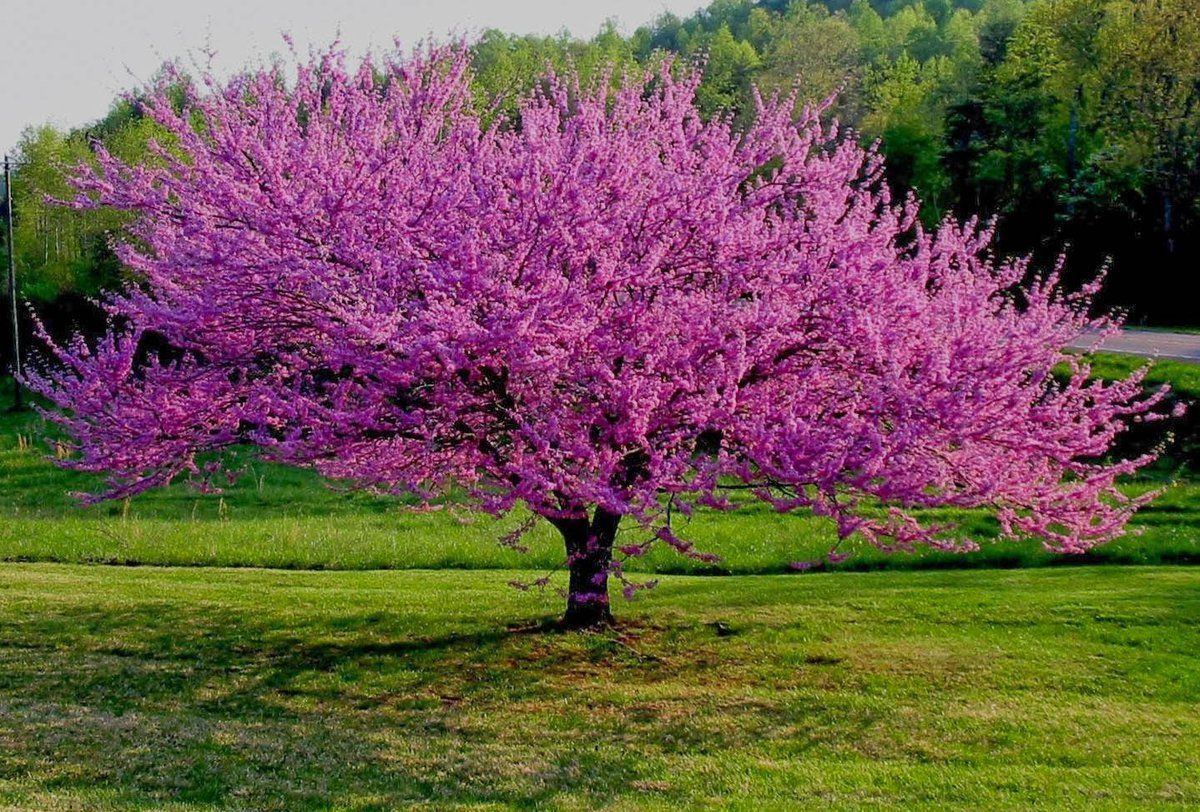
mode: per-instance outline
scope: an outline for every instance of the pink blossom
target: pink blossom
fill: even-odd
[[[96,347],[72,342],[28,382],[60,408],[52,415],[73,439],[71,468],[107,474],[105,497],[124,497],[195,470],[198,455],[252,443],[267,457],[362,486],[433,499],[457,486],[480,508],[499,515],[522,503],[563,531],[581,585],[577,605],[603,602],[616,527],[624,516],[683,554],[711,561],[669,529],[664,504],[730,506],[722,491],[734,482],[780,510],[809,510],[887,550],[946,543],[948,529],[922,523],[922,507],[986,508],[996,515],[1006,537],[1038,536],[1050,549],[1077,553],[1119,536],[1133,512],[1150,497],[1126,497],[1115,483],[1151,460],[1113,461],[1106,454],[1131,419],[1153,413],[1163,394],[1144,395],[1141,374],[1111,384],[1090,379],[1087,361],[1062,349],[1080,335],[1115,330],[1116,322],[1087,315],[1093,289],[1062,294],[1055,274],[1031,277],[1026,261],[992,259],[990,226],[948,220],[932,232],[918,225],[916,203],[890,198],[880,157],[809,110],[795,120],[790,98],[758,99],[753,123],[740,131],[726,118],[703,121],[694,102],[699,74],[679,67],[584,86],[573,76],[549,76],[512,119],[485,124],[473,105],[467,52],[454,47],[350,70],[334,51],[301,67],[292,82],[273,69],[206,85],[177,110],[164,89],[145,109],[171,136],[149,166],[129,166],[97,146],[98,168],[79,172],[77,206],[111,206],[137,215],[119,256],[141,281],[106,301],[116,326]],[[150,335],[176,349],[167,357],[143,352]]]

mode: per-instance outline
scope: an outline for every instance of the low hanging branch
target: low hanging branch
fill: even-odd
[[[702,119],[694,101],[700,76],[677,67],[583,86],[575,76],[548,76],[512,117],[484,125],[472,104],[467,51],[455,47],[350,71],[336,52],[319,57],[287,82],[277,68],[209,85],[177,110],[165,88],[145,109],[173,138],[153,167],[131,167],[98,148],[98,169],[80,169],[76,207],[109,206],[135,216],[119,257],[143,281],[108,300],[123,325],[92,349],[80,341],[62,348],[29,382],[61,409],[52,414],[75,442],[70,467],[109,475],[105,497],[125,497],[198,469],[197,457],[237,444],[256,444],[265,456],[361,486],[435,497],[462,488],[475,506],[498,515],[521,503],[562,531],[570,570],[567,623],[576,627],[607,623],[615,536],[623,521],[687,555],[696,552],[672,532],[665,511],[705,504],[726,507],[721,487],[735,484],[782,510],[805,509],[832,518],[841,538],[857,535],[886,549],[970,546],[950,528],[922,525],[920,507],[988,507],[1008,537],[1039,536],[1052,549],[1078,553],[1117,536],[1143,499],[1124,496],[1114,482],[1150,460],[1107,461],[1106,454],[1129,421],[1153,417],[1159,396],[1144,397],[1140,376],[1114,383],[1091,381],[1086,364],[1061,349],[1085,331],[1115,328],[1086,314],[1090,294],[1060,295],[1053,276],[1028,283],[1026,262],[989,259],[990,230],[948,221],[932,234],[918,226],[915,203],[890,199],[879,157],[807,111],[796,120],[793,99],[759,99],[753,123],[738,131],[728,118]],[[148,334],[176,350],[170,361],[139,350]],[[1063,362],[1072,370],[1065,382],[1051,374]]]

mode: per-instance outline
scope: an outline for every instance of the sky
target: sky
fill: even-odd
[[[515,33],[553,34],[565,29],[576,35],[590,37],[611,17],[627,32],[667,11],[684,16],[708,4],[701,0],[364,0],[0,0],[0,151],[12,150],[25,126],[48,123],[70,128],[102,118],[117,94],[148,82],[162,62],[214,50],[216,71],[225,73],[285,51],[281,34],[289,32],[303,54],[311,46],[327,46],[340,31],[342,42],[354,53],[387,49],[397,37],[407,46],[429,36],[443,39],[452,34],[470,36],[492,27]]]

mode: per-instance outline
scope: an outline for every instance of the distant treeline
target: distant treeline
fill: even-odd
[[[1200,282],[1200,3],[1193,0],[802,0],[718,0],[685,20],[669,14],[625,37],[611,25],[592,38],[517,36],[490,30],[474,45],[479,103],[503,110],[549,66],[572,64],[587,76],[649,65],[669,54],[706,61],[699,102],[708,114],[725,114],[743,120],[752,113],[752,86],[769,93],[796,90],[802,103],[838,95],[830,114],[855,129],[865,142],[878,142],[888,161],[890,181],[899,192],[916,191],[929,224],[946,216],[998,218],[998,249],[1009,254],[1033,253],[1044,269],[1066,248],[1068,278],[1075,282],[1091,277],[1111,259],[1104,304],[1129,308],[1135,320],[1167,324],[1200,323],[1200,306],[1186,292]],[[109,247],[122,218],[118,213],[83,212],[47,205],[45,196],[68,196],[67,169],[90,155],[94,140],[132,161],[143,160],[153,128],[134,101],[119,101],[102,121],[67,133],[47,126],[28,129],[20,144],[16,182],[16,254],[24,297],[45,301],[94,292],[118,282],[122,272]]]

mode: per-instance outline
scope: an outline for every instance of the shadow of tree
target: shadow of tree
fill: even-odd
[[[660,804],[688,805],[742,788],[760,798],[827,799],[853,783],[866,799],[899,773],[954,771],[955,788],[997,779],[996,798],[1009,797],[1009,767],[1057,772],[1066,764],[1119,770],[1105,774],[1119,784],[1127,766],[1143,769],[1148,754],[1184,760],[1200,683],[1196,663],[1200,583],[1186,568],[1118,568],[972,575],[932,572],[890,577],[671,580],[661,586],[652,622],[638,619],[603,634],[560,634],[545,615],[505,626],[530,608],[529,601],[466,574],[312,574],[15,566],[0,587],[0,803],[23,807],[159,807],[173,801],[228,809],[391,808],[412,803],[509,806],[634,804],[645,794]],[[921,799],[889,784],[889,797]]]
[[[678,627],[627,626],[601,635],[561,635],[550,617],[501,628],[465,628],[423,636],[401,617],[377,613],[305,617],[299,628],[286,625],[287,617],[206,604],[189,606],[152,601],[123,607],[78,607],[0,622],[0,727],[5,778],[16,779],[29,793],[102,791],[111,803],[141,805],[170,801],[263,808],[390,806],[412,800],[533,806],[564,793],[599,804],[612,801],[646,778],[646,758],[681,753],[718,753],[797,726],[796,714],[760,698],[723,694],[723,713],[737,713],[737,727],[717,725],[687,686],[723,679],[716,635],[699,623]]]

